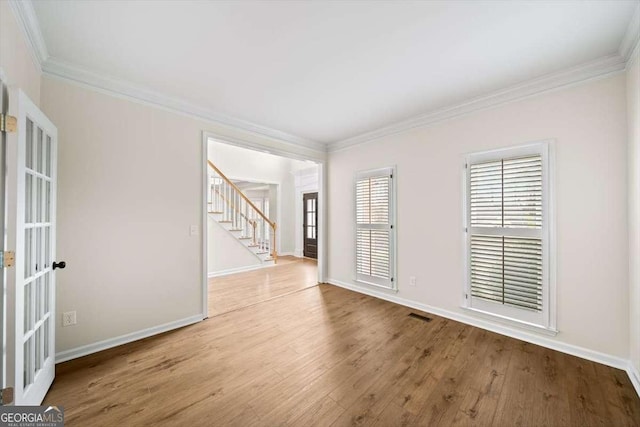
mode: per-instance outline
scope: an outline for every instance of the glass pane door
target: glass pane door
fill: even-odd
[[[20,89],[9,89],[9,114],[17,118],[17,132],[7,133],[6,156],[7,179],[6,242],[7,250],[15,250],[15,267],[5,269],[7,334],[6,345],[6,379],[7,385],[14,386],[15,405],[40,405],[53,380],[55,373],[55,274],[52,267],[55,257],[55,240],[57,128]]]
[[[52,138],[44,130],[27,117],[24,178],[24,252],[23,287],[24,305],[23,328],[23,382],[25,393],[45,365],[45,361],[52,356],[49,337],[54,326],[51,311],[52,241],[52,205],[51,201],[52,181]]]

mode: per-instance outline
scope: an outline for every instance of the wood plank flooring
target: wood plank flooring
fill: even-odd
[[[329,285],[319,285],[211,318],[198,324],[58,365],[57,377],[44,403],[65,406],[66,426],[361,426],[601,426],[640,426],[640,402],[625,372],[564,354]],[[430,323],[407,316],[412,311],[431,317]]]
[[[317,260],[288,256],[278,257],[278,262],[275,266],[243,273],[224,276],[209,279],[209,317],[214,316],[257,303],[292,292],[300,290],[317,284]]]

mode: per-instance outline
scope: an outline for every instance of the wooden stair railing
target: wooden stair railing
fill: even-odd
[[[277,262],[276,237],[276,223],[272,221],[230,180],[208,159],[208,164],[212,171],[209,175],[208,187],[208,213],[215,213],[223,215],[221,222],[231,223],[231,230],[241,231],[241,237],[252,239],[251,246],[258,246],[258,252],[269,253],[276,264]]]

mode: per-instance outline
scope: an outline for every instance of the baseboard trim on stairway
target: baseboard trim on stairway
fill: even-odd
[[[244,272],[266,268],[273,266],[277,264],[260,264],[256,265],[253,265],[235,268],[223,270],[215,272],[208,272],[208,278],[220,277],[232,274]]]
[[[176,329],[200,322],[205,318],[202,314],[193,316],[156,326],[116,337],[81,346],[56,353],[55,360],[56,364],[85,356],[115,347]]]
[[[252,249],[240,240],[238,235],[236,235],[229,229],[224,225],[215,219],[213,219],[213,222],[230,236],[256,259],[261,262],[264,262],[260,255],[252,250]],[[232,274],[231,272],[226,274]],[[208,215],[211,216],[211,214]],[[211,277],[213,276],[208,276]]]

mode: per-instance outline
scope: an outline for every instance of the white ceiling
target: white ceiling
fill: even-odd
[[[55,59],[176,98],[216,112],[315,141],[329,143],[339,141],[421,114],[617,52],[638,1],[567,1],[345,2],[69,1],[34,0],[34,6],[49,55]]]

